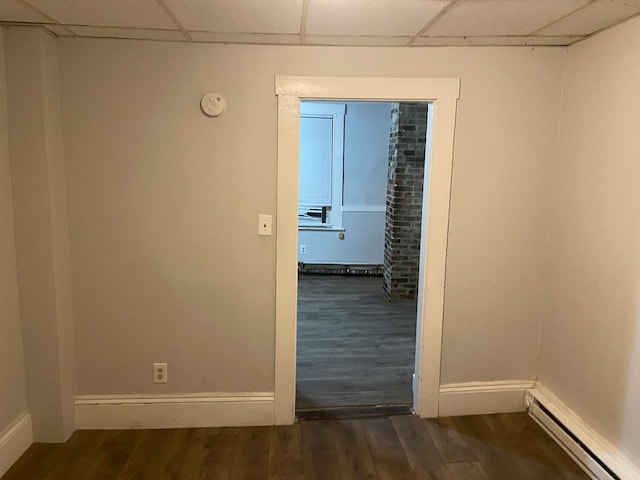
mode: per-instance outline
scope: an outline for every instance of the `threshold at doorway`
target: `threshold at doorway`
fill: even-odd
[[[296,411],[296,419],[299,421],[310,420],[333,419],[341,419],[362,418],[382,416],[403,415],[412,413],[412,404],[392,404],[390,405],[376,405],[354,406],[328,407],[300,409]]]

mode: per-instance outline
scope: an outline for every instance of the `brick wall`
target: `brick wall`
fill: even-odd
[[[386,216],[384,262],[384,295],[388,301],[413,300],[417,298],[423,191],[427,118],[427,103],[393,103],[391,111],[391,122],[386,203]]]

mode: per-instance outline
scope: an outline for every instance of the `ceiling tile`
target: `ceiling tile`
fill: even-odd
[[[299,33],[302,10],[302,0],[164,0],[185,28],[189,30],[229,33],[233,32],[248,33]]]
[[[278,44],[283,45],[300,44],[300,39],[298,34],[262,34],[240,33],[225,33],[203,32],[196,32],[192,31],[188,32],[195,42],[230,43],[259,44]]]
[[[342,36],[320,35],[305,35],[305,44],[312,45],[365,46],[406,46],[411,39],[411,36],[387,36],[383,37],[379,36]]]
[[[18,0],[2,0],[0,3],[0,21],[11,22],[42,23],[47,23],[52,21]]]
[[[428,29],[426,33],[430,36],[491,36],[514,35],[527,35],[544,26],[556,19],[585,5],[590,0],[459,0],[452,8]]]
[[[538,36],[492,36],[474,37],[470,36],[464,37],[423,37],[418,38],[413,45],[420,46],[565,46],[585,37],[582,36],[560,36],[556,37]]]
[[[176,41],[184,41],[186,40],[180,31],[167,30],[149,29],[119,28],[103,27],[72,26],[72,30],[79,36],[91,37],[112,38],[140,39],[151,40]]]
[[[156,0],[28,0],[35,6],[61,23],[76,25],[122,27],[154,28],[163,29],[177,29],[172,21],[160,6]]]
[[[622,0],[597,0],[584,8],[540,30],[537,34],[550,35],[575,35],[577,34],[588,35],[608,26],[613,25],[640,12],[640,1]]]
[[[340,1],[330,0],[309,0],[306,34],[349,36],[375,35],[388,36],[412,36],[416,34],[448,4],[450,0],[344,0]]]

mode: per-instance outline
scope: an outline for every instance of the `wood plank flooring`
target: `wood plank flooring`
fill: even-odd
[[[380,480],[521,480],[584,479],[588,478],[550,438],[525,414],[501,414],[424,420],[410,415],[366,419],[305,421],[291,426],[158,430],[100,431],[78,431],[64,444],[33,444],[1,480],[206,480],[355,480],[359,479]]]
[[[318,408],[412,403],[412,375],[414,370],[416,323],[416,302],[388,303],[382,295],[382,277],[299,275],[298,302],[297,390],[296,410],[305,410]]]

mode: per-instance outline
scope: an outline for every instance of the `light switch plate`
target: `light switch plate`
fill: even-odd
[[[258,235],[267,236],[272,235],[272,215],[259,215],[259,224]]]

